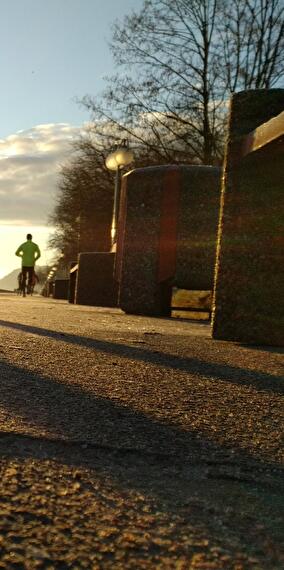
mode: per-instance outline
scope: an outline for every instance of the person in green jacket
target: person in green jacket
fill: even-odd
[[[32,237],[31,233],[26,235],[27,241],[20,245],[15,253],[15,255],[22,258],[22,280],[23,294],[25,297],[26,287],[26,280],[28,275],[28,287],[31,288],[34,276],[34,268],[36,261],[40,258],[41,254],[40,250],[38,245],[32,241]]]

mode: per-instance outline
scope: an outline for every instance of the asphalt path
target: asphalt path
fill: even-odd
[[[162,319],[125,315],[120,310],[70,305],[66,302],[36,297],[25,299],[3,293],[0,297],[0,470],[0,569],[127,569],[276,570],[284,568],[283,533],[283,368],[283,348],[251,346],[211,340],[209,323],[172,319]]]

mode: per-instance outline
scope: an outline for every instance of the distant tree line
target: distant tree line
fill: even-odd
[[[58,200],[51,220],[56,229],[50,244],[64,253],[68,260],[87,245],[80,242],[80,228],[92,226],[92,237],[87,238],[92,249],[105,251],[109,246],[108,240],[113,194],[113,177],[105,168],[104,160],[112,145],[120,139],[127,138],[135,151],[135,166],[171,163],[204,164],[220,164],[222,160],[228,101],[232,93],[243,90],[270,88],[276,85],[284,70],[284,6],[282,0],[144,0],[142,9],[125,17],[123,21],[114,23],[112,31],[111,49],[118,72],[106,80],[106,88],[100,97],[85,96],[82,103],[89,111],[93,125],[89,137],[76,142],[76,155],[69,165],[62,169],[59,182]]]
[[[95,251],[108,251],[110,246],[110,224],[113,200],[113,176],[105,167],[106,150],[93,142],[93,137],[89,135],[77,140],[74,145],[73,157],[61,170],[58,182],[58,194],[56,203],[49,222],[56,229],[49,241],[49,246],[65,255],[61,260],[61,265],[77,259],[78,252]]]

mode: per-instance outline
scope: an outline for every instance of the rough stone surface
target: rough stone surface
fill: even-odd
[[[68,299],[69,289],[69,279],[55,279],[54,284],[54,290],[53,294],[55,299]]]
[[[198,291],[213,290],[214,274],[216,254],[218,220],[219,216],[221,185],[221,171],[218,167],[200,166],[198,167],[182,167],[181,174],[182,176],[177,238],[177,256],[176,273],[174,279],[174,283],[178,288]]]
[[[122,193],[122,200],[126,200],[123,220],[119,219],[119,237],[117,255],[122,261],[116,276],[119,281],[119,306],[128,313],[160,314],[162,309],[159,297],[159,286],[157,282],[157,274],[161,204],[163,188],[163,171],[155,168],[135,169],[123,178]]]
[[[114,263],[115,253],[92,252],[90,253],[80,253],[78,259],[78,267],[76,284],[75,299],[76,304],[110,307],[117,306],[117,284],[114,279]]]
[[[128,316],[118,309],[104,309],[75,305],[53,299],[0,295],[0,420],[1,424],[0,443],[0,569],[96,569],[135,570],[139,569],[222,570],[283,570],[283,441],[280,436],[283,425],[283,349],[256,348],[210,339],[210,326],[181,320]]]
[[[274,345],[284,345],[284,256],[283,237],[284,197],[283,140],[240,160],[239,151],[244,136],[264,122],[281,112],[284,107],[284,89],[245,92],[235,95],[232,100],[227,152],[222,193],[222,211],[220,221],[216,273],[215,296],[213,310],[213,334],[215,338]]]
[[[119,305],[125,312],[140,314],[160,315],[169,313],[172,286],[188,289],[209,290],[213,288],[213,284],[218,216],[220,201],[220,172],[218,168],[201,166],[162,166],[135,170],[124,177],[121,214],[119,230],[117,277],[119,281]],[[166,227],[172,228],[175,203],[163,211],[163,200],[169,184],[173,183],[169,177],[173,174],[178,175],[178,188],[172,190],[177,192],[177,214],[175,235],[167,235]],[[165,281],[161,281],[159,274],[161,265],[167,262],[167,257],[175,255],[175,262]],[[162,223],[164,228],[162,238],[161,233]]]

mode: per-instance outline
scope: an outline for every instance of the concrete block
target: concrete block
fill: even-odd
[[[114,279],[114,262],[115,254],[106,252],[92,252],[79,254],[75,296],[75,303],[79,304],[106,307],[113,307],[117,306],[117,301],[118,289],[117,284]]]
[[[54,284],[53,297],[56,299],[68,299],[69,289],[69,279],[55,279]]]
[[[218,215],[220,199],[220,169],[208,166],[181,166],[172,165],[136,169],[123,177],[119,221],[116,266],[116,278],[119,283],[119,306],[128,313],[151,315],[171,315],[171,292],[174,285],[180,288],[207,290],[213,288],[213,281]]]
[[[202,291],[213,290],[216,249],[221,187],[221,168],[206,166],[182,166],[181,171],[181,187],[177,234],[177,250],[176,271],[174,281],[174,286],[183,289]]]
[[[243,137],[284,110],[284,89],[241,92],[232,97],[227,148],[222,191],[222,205],[219,228],[215,286],[213,305],[213,338],[257,344],[284,346],[284,250],[283,236],[284,198],[283,139],[274,144],[269,145],[242,158],[241,149],[244,142]]]

